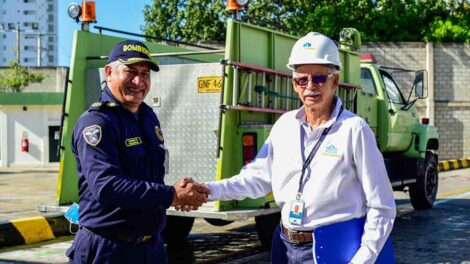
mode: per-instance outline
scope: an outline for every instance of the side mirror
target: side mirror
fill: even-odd
[[[413,88],[415,92],[415,97],[419,99],[422,99],[427,97],[427,73],[425,70],[415,71],[415,79],[413,83]]]

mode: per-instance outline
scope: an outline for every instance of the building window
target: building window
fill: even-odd
[[[49,36],[48,39],[49,42],[54,42],[54,37],[53,36]]]
[[[36,11],[32,10],[24,10],[23,13],[25,15],[32,15],[36,14]]]
[[[48,22],[53,22],[54,20],[54,15],[50,14],[48,16]]]
[[[33,3],[36,1],[34,0],[23,0],[24,3]]]
[[[28,63],[29,62],[29,58],[23,58],[24,63]]]
[[[52,45],[48,45],[48,51],[54,51],[54,46]]]
[[[48,24],[48,30],[49,32],[53,32],[54,30],[54,25],[52,24]]]
[[[49,63],[53,63],[54,61],[54,56],[48,56],[48,59]]]
[[[52,4],[48,4],[48,9],[47,10],[48,12],[53,11],[54,11],[54,6]]]
[[[34,29],[38,29],[39,27],[39,23],[35,22],[24,22],[23,25],[24,27]]]
[[[25,50],[29,50],[28,51],[30,50],[33,51],[37,48],[34,46],[29,46],[31,45],[27,46],[23,46],[24,51]]]

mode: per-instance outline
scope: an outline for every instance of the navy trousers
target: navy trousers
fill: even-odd
[[[69,263],[76,264],[120,263],[144,263],[156,263],[167,264],[168,262],[167,255],[163,240],[160,236],[149,242],[138,244],[139,245],[106,239],[98,235],[92,233],[84,229],[80,229],[77,234],[71,247],[67,250],[66,255],[69,259]]]
[[[276,229],[273,236],[271,254],[271,262],[274,264],[310,264],[314,263],[313,258],[313,252],[312,243],[299,244],[294,244],[290,243],[287,237],[281,231],[281,226],[279,225]]]

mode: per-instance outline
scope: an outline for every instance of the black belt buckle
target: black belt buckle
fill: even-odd
[[[141,236],[137,239],[136,244],[145,243],[150,241],[154,238],[150,235],[143,235],[145,236]]]

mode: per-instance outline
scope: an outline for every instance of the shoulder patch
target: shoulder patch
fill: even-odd
[[[116,103],[112,102],[108,102],[106,105],[109,107],[115,107],[118,105]]]
[[[155,126],[155,133],[157,137],[160,141],[164,141],[164,138],[161,130],[159,126]]]
[[[91,145],[92,146],[97,146],[101,140],[102,135],[102,131],[101,126],[97,125],[91,125],[93,126],[86,127],[83,131],[82,133],[83,137],[87,144]]]
[[[96,102],[92,104],[91,107],[96,108],[101,106],[103,104],[100,102]]]

